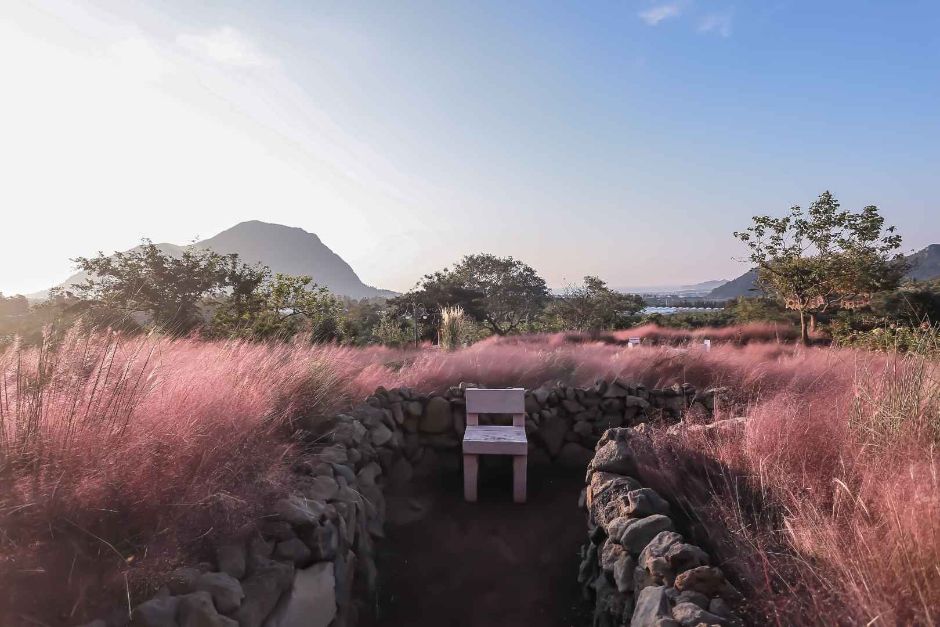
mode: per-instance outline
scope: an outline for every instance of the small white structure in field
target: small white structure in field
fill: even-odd
[[[709,339],[704,339],[704,347],[706,352],[709,352],[711,348],[711,340]]]
[[[641,338],[637,337],[631,337],[628,341],[628,345],[631,349],[632,347],[640,345],[641,341]]]

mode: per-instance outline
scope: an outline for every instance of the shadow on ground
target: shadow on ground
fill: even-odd
[[[487,464],[481,468],[478,503],[463,502],[461,473],[444,473],[409,486],[409,492],[389,496],[389,518],[386,528],[387,538],[379,545],[379,589],[375,625],[419,627],[425,625],[460,627],[506,625],[573,626],[590,625],[590,614],[576,580],[579,562],[578,550],[586,535],[584,514],[576,505],[583,482],[583,472],[555,467],[529,470],[529,498],[526,504],[513,504],[510,458],[486,458]]]

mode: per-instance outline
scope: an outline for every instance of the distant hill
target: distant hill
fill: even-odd
[[[364,284],[347,262],[325,245],[317,235],[299,228],[256,221],[246,221],[238,224],[208,239],[196,242],[194,247],[224,254],[236,253],[246,264],[261,263],[267,266],[275,273],[311,276],[316,283],[326,287],[336,294],[353,298],[390,297],[397,293]],[[56,287],[66,287],[83,282],[88,276],[80,272],[71,276]],[[164,252],[171,255],[179,255],[186,247],[165,243],[156,245]],[[27,296],[31,299],[43,299],[47,297],[46,291]]]
[[[757,275],[757,271],[752,269],[740,276],[710,291],[707,296],[708,298],[719,299],[732,299],[741,296],[755,296],[761,293],[760,289],[756,286]]]
[[[712,280],[690,285],[657,285],[634,287],[618,287],[613,289],[622,293],[639,294],[663,294],[689,296],[704,296],[714,289],[719,287],[727,282],[727,280]]]
[[[907,279],[923,280],[930,280],[940,278],[940,244],[932,244],[921,250],[905,257],[911,267],[905,275]],[[756,284],[757,274],[756,270],[752,269],[735,279],[714,289],[708,294],[708,298],[721,299],[732,299],[741,296],[756,296],[762,293]]]
[[[907,277],[918,280],[931,280],[940,277],[940,244],[932,244],[918,252],[906,257],[911,266],[907,274]]]

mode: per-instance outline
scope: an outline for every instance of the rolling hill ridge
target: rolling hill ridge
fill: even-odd
[[[335,294],[355,298],[390,297],[397,293],[364,284],[349,264],[323,243],[317,235],[298,228],[252,220],[240,223],[209,238],[192,244],[197,249],[209,249],[222,254],[236,253],[247,264],[261,263],[269,267],[273,273],[310,276],[318,284],[326,287]],[[65,288],[82,282],[88,277],[82,271],[74,274],[56,286]],[[156,245],[167,255],[180,255],[186,247],[168,243],[163,243]],[[26,296],[36,300],[48,298],[45,291]]]
[[[923,249],[905,257],[910,266],[905,276],[908,279],[924,281],[940,278],[940,244],[931,244]],[[741,296],[756,296],[762,292],[756,283],[758,273],[754,268],[740,276],[714,289],[708,294],[708,298],[721,299],[732,299]]]

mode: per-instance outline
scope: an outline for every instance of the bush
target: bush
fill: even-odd
[[[849,326],[845,326],[835,323],[832,327],[833,339],[841,346],[852,347],[885,352],[914,353],[928,355],[940,355],[940,325],[936,326],[925,324],[919,327],[901,326],[888,326],[876,328],[866,331],[856,331]]]
[[[464,341],[464,331],[465,321],[464,312],[462,308],[458,306],[452,307],[442,307],[440,314],[441,324],[439,332],[439,340],[440,346],[446,350],[454,350],[462,345]]]

